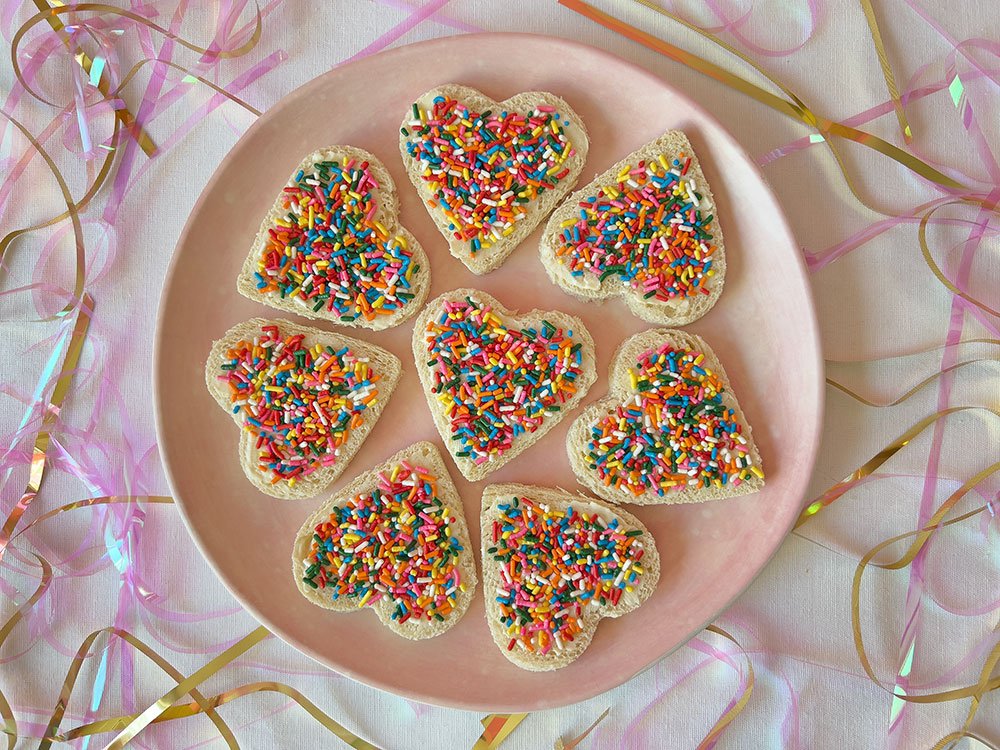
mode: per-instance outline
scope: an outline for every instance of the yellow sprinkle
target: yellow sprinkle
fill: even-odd
[[[754,465],[749,468],[755,476],[762,479],[764,478],[764,474],[762,470],[756,465]]]

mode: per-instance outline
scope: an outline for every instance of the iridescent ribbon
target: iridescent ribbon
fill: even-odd
[[[580,0],[557,0],[563,5],[618,33],[706,75],[750,97],[774,110],[791,117],[816,130],[824,137],[834,135],[848,139],[873,149],[894,160],[913,172],[943,187],[954,189],[967,189],[964,185],[896,146],[872,134],[837,122],[817,114],[787,88],[770,77],[762,68],[741,52],[712,34],[648,0],[633,0],[637,3],[684,26],[738,57],[777,85],[789,98],[782,98],[713,63],[641,30]]]
[[[154,650],[127,631],[112,627],[108,627],[93,632],[84,639],[72,661],[60,691],[59,697],[39,746],[39,750],[49,750],[54,741],[68,741],[74,737],[67,735],[60,735],[58,730],[81,669],[95,641],[103,634],[113,635],[124,640],[145,655],[172,678],[179,681],[185,679],[182,674]],[[230,729],[194,685],[187,690],[217,728],[224,741],[231,750],[238,750],[238,745]],[[124,743],[117,747],[123,747]]]
[[[723,733],[737,718],[749,702],[755,685],[755,675],[751,660],[737,639],[725,630],[715,624],[707,626],[706,630],[721,636],[733,643],[742,654],[745,660],[746,670],[743,674],[743,687],[739,696],[732,701],[699,744],[695,750],[713,750]]]
[[[65,26],[50,4],[44,0],[33,0],[36,6],[55,32],[59,35],[65,45],[71,52],[75,52],[74,57],[92,81],[97,77],[97,85],[99,89],[106,97],[110,97],[110,87],[107,78],[100,74],[100,69],[95,77],[93,73],[95,63],[87,53],[81,50],[74,51],[75,46],[69,35],[65,31]],[[137,122],[126,106],[116,107],[116,118],[135,139],[146,154],[152,156],[156,151],[156,147],[149,135]],[[60,0],[52,0],[57,6],[65,6]]]
[[[55,7],[50,7],[44,4],[45,9],[31,17],[17,30],[11,41],[11,61],[15,76],[28,93],[40,101],[53,106],[57,106],[34,90],[23,75],[17,53],[19,44],[27,32],[35,25],[43,21],[51,23],[60,16],[69,13],[91,11],[127,19],[157,33],[174,42],[208,59],[222,59],[239,57],[246,54],[256,47],[262,31],[262,24],[259,6],[256,12],[256,25],[250,37],[245,43],[234,49],[228,50],[199,46],[163,27],[136,13],[104,3],[80,3]]]
[[[37,603],[48,590],[52,580],[52,567],[42,556],[34,555],[42,571],[39,583],[34,592],[23,602],[0,628],[0,650],[13,629]],[[0,692],[0,717],[4,722],[4,732],[7,736],[8,750],[13,750],[17,742],[18,735],[16,719],[8,701],[1,690]]]
[[[632,1],[678,23],[742,60],[780,89],[786,98],[777,95],[709,61],[639,29],[580,0],[558,0],[561,4],[604,26],[753,98],[757,101],[816,130],[815,139],[827,146],[850,192],[867,208],[887,216],[893,215],[878,208],[859,191],[832,136],[839,136],[882,153],[916,174],[950,191],[960,191],[959,197],[945,201],[934,201],[922,208],[922,226],[926,227],[939,203],[960,203],[980,206],[994,215],[998,213],[996,196],[981,196],[971,193],[968,186],[944,174],[923,160],[870,133],[819,115],[807,106],[804,101],[745,54],[706,30],[700,28],[649,0]],[[943,274],[935,263],[925,240],[925,232],[921,232],[921,248],[925,261],[938,280],[950,291],[983,310],[996,315],[1000,313],[962,291]]]
[[[58,417],[64,400],[69,391],[72,378],[76,370],[90,323],[93,307],[93,299],[85,293],[75,324],[69,338],[62,366],[48,401],[44,408],[41,426],[34,442],[27,485],[19,500],[9,513],[0,531],[0,560],[2,558],[16,527],[36,496],[44,478],[47,462],[47,455],[51,438],[51,431]]]
[[[197,686],[224,668],[271,634],[263,625],[228,648],[187,678],[151,647],[127,631],[113,627],[96,630],[85,638],[74,656],[62,685],[56,705],[41,738],[40,750],[48,750],[54,742],[68,742],[74,739],[113,731],[119,733],[105,748],[117,750],[123,747],[150,724],[187,718],[203,712],[213,722],[229,748],[240,748],[231,730],[214,711],[216,707],[253,693],[275,692],[290,698],[333,734],[357,750],[379,750],[375,746],[350,731],[289,685],[271,681],[250,683],[207,698],[198,691]],[[59,728],[83,665],[97,639],[104,634],[121,638],[152,661],[177,682],[177,686],[140,714],[114,717],[84,724],[60,733]],[[15,538],[34,526],[56,516],[75,510],[103,505],[146,503],[171,504],[172,498],[160,495],[137,497],[123,495],[91,498],[63,505],[40,516],[14,534]],[[14,628],[47,592],[52,581],[52,567],[42,556],[32,553],[42,569],[41,579],[33,594],[25,600],[0,628],[0,649]],[[0,691],[0,716],[3,720],[9,750],[13,750],[18,737],[17,723],[6,697]],[[187,693],[194,699],[188,704],[176,705]]]
[[[80,214],[111,176],[122,122],[128,124],[138,143],[146,150],[153,143],[127,111],[120,108],[115,113],[120,115],[116,121],[109,149],[95,177],[79,202],[73,199],[65,179],[46,149],[20,122],[5,112],[1,112],[22,134],[44,161],[58,183],[67,207],[66,211],[43,222],[15,230],[0,238],[0,264],[14,240],[35,231],[55,225],[68,218],[72,220],[76,241],[76,265],[74,289],[66,306],[55,315],[42,320],[49,320],[71,313],[83,292],[85,264],[85,253]],[[89,10],[124,17],[142,26],[158,32],[187,48],[212,58],[236,57],[247,53],[257,44],[262,30],[261,11],[257,8],[255,26],[247,42],[234,50],[218,50],[200,47],[153,23],[136,14],[103,4],[87,3],[51,8],[42,0],[34,0],[45,9],[33,16],[18,29],[12,40],[12,64],[16,78],[24,90],[43,102],[54,104],[34,91],[20,66],[17,56],[18,43],[32,27],[43,20],[48,21],[60,38],[69,43],[59,16],[68,12]],[[167,59],[150,58],[136,62],[112,91],[106,77],[100,79],[101,90],[109,100],[117,101],[121,91],[145,64],[152,62],[185,72],[187,80],[200,82],[256,115],[261,112],[235,95],[202,76],[193,73]],[[81,53],[76,58],[88,71],[89,57]]]
[[[860,588],[865,571],[870,565],[885,570],[899,570],[911,565],[936,533],[947,527],[978,515],[991,506],[984,505],[945,521],[946,516],[965,495],[986,479],[1000,471],[1000,461],[976,473],[946,499],[923,527],[918,530],[894,536],[880,543],[868,551],[859,562],[852,581],[851,600],[852,631],[856,650],[863,669],[873,682],[891,694],[894,700],[906,703],[939,703],[970,698],[970,706],[962,729],[948,734],[934,745],[934,750],[941,750],[962,737],[969,737],[991,748],[989,743],[969,733],[970,727],[985,694],[1000,688],[1000,676],[993,678],[993,672],[1000,659],[1000,642],[994,647],[982,666],[977,684],[932,693],[910,694],[897,685],[890,689],[884,686],[872,667],[864,643],[860,610]],[[877,563],[871,562],[879,553],[898,542],[912,538],[913,540],[903,555],[892,562]]]
[[[199,710],[189,709],[189,713],[185,714],[183,710],[189,706],[194,706],[197,704],[197,700],[194,704],[178,705],[174,705],[160,713],[154,721],[167,720],[176,715],[176,718],[180,718],[184,715],[192,715],[201,711],[199,706],[198,708]],[[724,718],[729,717],[727,723],[731,722],[734,717],[735,719],[735,713],[739,712],[746,704],[746,702],[749,698],[749,694],[746,694],[746,700],[741,699],[736,701],[734,707],[738,707],[734,714],[733,712],[733,708],[728,709],[720,719],[720,722]],[[125,717],[120,717],[116,720],[120,723],[113,728],[116,730],[121,726],[122,726],[121,722],[126,720],[125,727],[131,726],[132,723],[141,719],[143,715],[147,712],[154,707],[150,707],[147,711],[142,714],[136,714],[131,716]],[[222,696],[226,696],[231,695],[235,697],[235,691],[243,690],[247,690],[248,692],[242,694],[247,694],[252,691],[248,690],[253,686],[243,686],[242,688],[238,688],[233,691],[228,691],[224,694],[220,694],[220,696],[216,696],[208,701],[210,702],[213,700],[219,699],[219,703],[214,704],[218,705],[226,701],[222,699]],[[84,501],[81,503],[73,503],[68,506],[63,506],[63,509],[56,509],[58,510],[49,514],[45,514],[45,517],[50,517],[55,514],[65,509],[69,509],[73,508],[81,507],[85,507],[85,504],[99,504],[96,502]],[[3,712],[3,708],[7,701],[0,696],[0,710],[0,714],[3,714],[6,722],[7,718],[6,713]],[[16,534],[13,536],[18,536],[19,534],[24,532],[27,528],[33,525],[43,518],[38,518],[33,522],[26,527],[24,527]],[[712,732],[710,732],[710,736],[705,738],[707,740],[712,739]],[[266,685],[271,683],[257,683],[254,685]],[[505,722],[510,720],[514,717],[507,716]],[[962,734],[964,736],[973,736],[967,732]],[[955,409],[968,408],[975,408],[973,407],[958,407]],[[367,744],[357,746],[360,747],[368,747]],[[225,93],[224,91],[220,91],[217,89],[217,93]],[[226,665],[223,664],[218,667],[220,669]],[[991,310],[987,307],[983,307],[984,310]],[[912,394],[912,392],[907,394],[904,398]],[[106,729],[103,731],[112,731],[112,729]],[[81,8],[84,6],[74,6],[77,8]],[[927,221],[929,222],[931,218],[927,217]],[[26,606],[22,608],[26,611],[27,607]],[[78,207],[81,205],[83,201],[81,203],[76,205]],[[858,133],[862,133],[864,131],[857,131]],[[6,706],[9,712],[9,705]],[[12,713],[11,715],[11,721],[13,718]],[[898,399],[897,401],[893,403],[899,403]],[[231,658],[237,658],[235,655]],[[206,81],[202,80],[203,83],[206,83]],[[169,502],[169,498],[165,500]],[[502,741],[503,737],[501,739],[497,741]],[[163,700],[162,698],[158,705]],[[117,721],[115,720],[107,720],[110,721]],[[568,5],[571,3],[564,3]],[[752,665],[750,666],[751,670],[752,670]],[[714,737],[717,738],[718,734]],[[84,736],[82,735],[75,735],[78,736]],[[57,14],[53,14],[54,17]],[[937,375],[932,377],[938,377]],[[101,500],[100,498],[95,500]],[[255,634],[251,634],[252,637]],[[214,659],[210,664],[214,662]],[[261,688],[262,691],[265,688]],[[194,696],[193,692],[191,696]],[[792,103],[794,104],[795,99]],[[962,363],[965,364],[970,364],[968,363]],[[233,697],[229,700],[234,699]],[[489,718],[494,718],[492,717],[486,717]],[[178,67],[177,65],[173,67]],[[520,719],[518,719],[519,724]],[[65,218],[65,215],[62,217]],[[10,740],[10,737],[7,738]],[[927,252],[929,253],[929,249]],[[916,390],[918,389],[914,389],[914,391]],[[728,634],[726,634],[728,638]],[[240,644],[236,644],[237,646]],[[210,665],[206,665],[206,667],[208,666]],[[286,695],[289,693],[285,693]],[[259,22],[259,15],[258,20]],[[857,141],[860,142],[862,141]],[[96,186],[96,181],[95,184]],[[929,383],[929,378],[928,381]],[[713,730],[714,732],[714,727]]]
[[[74,234],[76,263],[74,289],[71,298],[63,308],[54,315],[41,319],[46,322],[66,316],[75,309],[84,292],[85,250],[82,225],[78,205],[73,199],[67,183],[54,161],[42,145],[21,122],[1,109],[0,114],[18,129],[41,157],[56,180],[68,211],[54,219],[9,233],[0,242],[0,261],[14,239],[32,231],[51,225],[68,217],[71,220]],[[106,159],[106,163],[110,170],[110,159]],[[81,310],[88,306],[84,305]]]

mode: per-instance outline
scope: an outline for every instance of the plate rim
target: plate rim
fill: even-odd
[[[219,166],[260,128],[267,126],[267,116],[306,94],[312,88],[321,86],[325,79],[343,74],[344,70],[364,65],[372,59],[398,56],[415,48],[447,45],[457,38],[468,39],[502,38],[516,42],[520,40],[562,45],[607,58],[628,68],[632,74],[650,79],[667,89],[723,134],[739,152],[777,208],[780,227],[792,246],[799,247],[782,205],[760,167],[724,124],[695,100],[661,76],[626,58],[602,48],[560,36],[523,32],[481,32],[442,36],[403,45],[335,66],[286,93],[254,121],[234,143],[216,167],[192,207],[174,246],[160,290],[155,322],[151,373],[155,432],[161,466],[177,510],[190,538],[216,577],[246,612],[283,642],[327,669],[369,687],[424,704],[445,708],[485,712],[495,711],[514,712],[557,709],[589,700],[619,687],[655,666],[689,642],[730,608],[764,572],[786,541],[797,520],[793,514],[771,552],[748,579],[747,583],[697,628],[675,645],[619,681],[616,685],[569,700],[558,699],[540,706],[527,702],[486,704],[474,701],[451,700],[398,688],[380,679],[367,677],[352,670],[332,666],[320,655],[307,646],[285,636],[262,611],[248,604],[208,553],[175,488],[173,472],[160,446],[166,444],[161,403],[161,347],[165,322],[164,302],[178,268],[179,249],[186,243],[196,217],[221,178]],[[824,380],[825,364],[814,296],[806,263],[800,252],[793,252],[794,267],[805,294],[806,309],[802,311],[806,330],[815,344],[813,365],[817,375],[812,387],[818,416],[811,434],[806,464],[804,494],[814,470],[823,427],[825,400]]]

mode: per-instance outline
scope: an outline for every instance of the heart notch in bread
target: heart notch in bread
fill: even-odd
[[[438,86],[415,99],[400,128],[400,149],[405,168],[436,225],[449,244],[449,251],[474,273],[483,274],[495,270],[571,190],[583,168],[589,145],[583,122],[563,99],[546,92],[524,92],[499,102],[471,88],[455,84]]]
[[[368,152],[351,146],[332,146],[312,152],[297,166],[261,224],[236,282],[240,295],[276,309],[345,326],[380,330],[395,326],[416,313],[426,298],[430,284],[430,270],[426,254],[414,236],[398,222],[398,202],[394,180],[381,162]]]
[[[296,538],[292,558],[293,577],[301,594],[318,606],[341,613],[372,609],[384,625],[400,636],[416,640],[437,636],[452,628],[465,613],[475,593],[477,579],[473,552],[460,498],[436,446],[428,442],[418,442],[394,455],[382,464],[360,475],[306,519]]]
[[[706,314],[722,293],[726,267],[725,248],[713,194],[685,133],[673,129],[636,151],[575,192],[552,213],[539,245],[542,263],[553,282],[577,298],[600,301],[621,295],[632,313],[649,322],[672,326],[686,325]]]
[[[534,310],[522,313],[511,311],[490,295],[476,289],[456,289],[432,300],[416,319],[412,342],[415,364],[437,429],[462,474],[470,481],[478,481],[516,457],[544,435],[578,405],[596,378],[593,340],[580,319],[557,311]]]
[[[635,516],[591,498],[555,489],[517,484],[498,484],[485,487],[482,508],[482,561],[487,620],[494,640],[509,660],[525,670],[544,671],[562,668],[577,659],[588,647],[602,618],[622,616],[636,609],[652,594],[659,580],[659,558],[652,535]]]
[[[585,408],[571,426],[566,443],[571,465],[580,483],[599,496],[614,503],[655,504],[691,503],[758,492],[764,485],[762,462],[748,423],[718,357],[701,337],[680,330],[652,329],[628,338],[618,349],[610,367],[610,396]]]
[[[287,499],[310,498],[320,493],[341,474],[373,428],[400,377],[401,362],[388,351],[362,341],[284,320],[255,318],[235,326],[213,344],[206,363],[206,382],[211,395],[241,428],[239,459],[247,478],[264,494]]]

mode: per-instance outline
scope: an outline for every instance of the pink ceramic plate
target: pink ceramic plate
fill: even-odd
[[[821,362],[813,305],[799,252],[780,209],[754,164],[729,134],[703,110],[655,76],[605,52],[559,39],[528,35],[489,34],[452,37],[400,48],[336,69],[299,88],[262,116],[238,142],[203,192],[181,236],[162,295],[154,371],[160,449],[176,501],[204,557],[245,607],[282,639],[331,668],[359,681],[425,702],[484,711],[538,710],[580,701],[621,684],[691,638],[746,588],[779,546],[798,513],[814,459],[821,418]],[[451,257],[403,172],[397,146],[398,124],[415,96],[445,81],[470,85],[499,100],[524,90],[548,90],[565,98],[584,120],[591,135],[590,153],[580,184],[669,127],[687,131],[715,192],[727,242],[728,266],[725,290],[716,308],[690,328],[707,339],[723,361],[754,431],[767,473],[767,488],[757,495],[700,505],[633,510],[654,533],[663,563],[658,590],[641,609],[623,618],[603,620],[586,654],[569,667],[550,673],[523,672],[505,659],[489,637],[481,594],[456,627],[431,641],[409,642],[390,633],[370,611],[339,615],[318,608],[300,596],[291,577],[290,554],[294,533],[319,501],[282,501],[262,495],[246,480],[235,458],[239,432],[206,391],[202,367],[212,341],[234,324],[252,316],[279,315],[236,294],[235,279],[262,216],[303,154],[331,144],[350,144],[372,151],[386,164],[398,184],[404,223],[420,238],[432,262],[433,296],[462,285],[483,288],[512,308],[556,308],[583,318],[597,342],[599,378],[587,401],[603,396],[610,357],[624,338],[647,327],[617,299],[599,306],[576,301],[550,284],[537,256],[538,231],[523,243],[499,271],[477,278]],[[409,322],[385,333],[346,331],[393,351],[404,363],[404,374],[379,423],[334,489],[414,441],[428,439],[440,444],[413,369]],[[526,453],[488,479],[578,488],[564,451],[569,417]],[[451,465],[478,552],[478,517],[483,483],[467,483]]]

